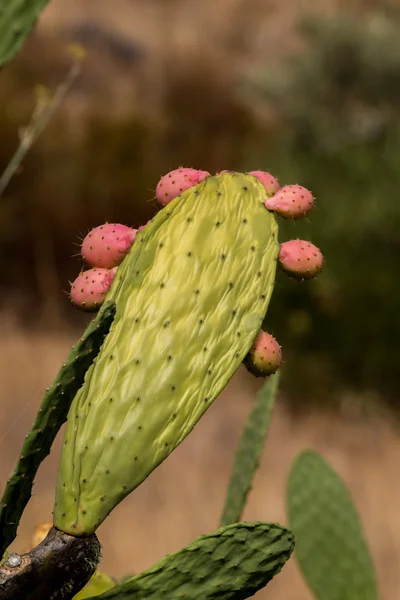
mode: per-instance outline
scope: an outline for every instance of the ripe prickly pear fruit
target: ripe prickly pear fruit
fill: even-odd
[[[265,201],[265,205],[267,209],[275,212],[285,218],[289,218],[295,220],[306,216],[314,206],[314,198],[311,192],[302,186],[295,184],[297,185],[288,185],[283,187],[270,198]]]
[[[129,251],[135,239],[137,231],[127,226],[120,224],[106,223],[91,230],[84,239],[81,248],[81,254],[86,263],[91,267],[99,267],[109,269],[118,266]]]
[[[81,310],[89,312],[97,310],[104,301],[106,295],[110,288],[116,273],[117,267],[112,268],[114,269],[95,268],[81,272],[72,284],[70,294],[71,301],[75,306]]]
[[[251,348],[244,361],[246,367],[255,377],[266,377],[276,372],[281,365],[282,359],[281,347],[272,335],[262,330],[260,330]]]
[[[301,280],[315,278],[321,271],[324,264],[324,260],[321,252],[318,247],[307,241],[296,239],[281,244],[278,258],[280,266],[285,273],[294,278]]]
[[[257,178],[264,186],[269,196],[273,196],[280,189],[280,185],[277,179],[270,174],[270,173],[258,170],[256,170],[248,173],[248,174],[253,176]]]
[[[185,168],[181,167],[172,171],[162,177],[156,187],[156,199],[161,205],[165,206],[176,197],[190,188],[204,181],[210,174],[209,172],[190,168]]]

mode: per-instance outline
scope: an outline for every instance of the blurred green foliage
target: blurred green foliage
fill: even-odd
[[[20,295],[23,314],[32,319],[48,297],[56,299],[68,319],[82,321],[82,316],[71,312],[66,295],[62,294],[81,266],[71,255],[79,249],[72,244],[89,229],[108,219],[138,227],[155,213],[154,189],[160,175],[181,164],[214,171],[226,168],[241,170],[265,169],[277,176],[282,184],[299,183],[311,189],[317,198],[316,208],[306,222],[281,223],[282,241],[294,237],[308,238],[321,247],[326,258],[326,269],[316,281],[302,285],[280,276],[265,325],[283,344],[286,363],[285,381],[293,397],[325,399],[346,388],[358,392],[377,391],[395,406],[400,396],[398,375],[400,323],[397,312],[400,298],[399,264],[400,184],[400,11],[383,5],[375,12],[340,13],[335,17],[312,16],[298,24],[306,48],[291,58],[282,60],[278,68],[252,73],[235,89],[219,72],[219,65],[197,65],[186,74],[171,68],[162,109],[157,120],[136,111],[122,116],[93,107],[80,117],[79,126],[71,125],[71,119],[61,112],[26,158],[21,175],[15,178],[0,203],[0,257],[2,300]],[[37,61],[30,45],[0,77],[0,170],[5,167],[16,146],[16,130],[30,118],[33,85],[44,80],[49,87],[59,82],[60,72],[55,53],[45,53],[46,61]],[[262,104],[273,117],[269,124],[260,120],[253,106]]]
[[[400,302],[400,201],[400,11],[390,8],[362,16],[348,12],[331,19],[320,15],[306,18],[300,24],[300,31],[307,44],[307,51],[282,63],[277,71],[270,71],[264,76],[251,77],[247,91],[250,99],[254,93],[273,109],[280,123],[278,134],[270,138],[263,154],[248,162],[271,170],[283,182],[298,182],[314,191],[317,206],[308,223],[286,224],[283,228],[286,237],[307,237],[322,248],[326,259],[325,272],[313,284],[294,286],[285,281],[280,282],[273,297],[272,312],[268,317],[285,349],[292,348],[290,374],[293,384],[302,393],[328,392],[342,386],[358,390],[378,390],[394,402],[399,400],[399,379],[398,375],[400,324],[398,313]]]

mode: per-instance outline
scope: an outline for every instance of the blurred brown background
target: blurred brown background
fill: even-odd
[[[0,75],[0,172],[5,168],[17,145],[19,129],[28,123],[35,103],[34,87],[40,83],[53,90],[64,78],[72,61],[65,47],[72,42],[81,44],[88,52],[81,76],[0,200],[0,449],[0,480],[7,480],[44,392],[89,318],[72,310],[65,291],[80,269],[77,244],[88,229],[107,220],[139,226],[155,213],[154,190],[160,175],[182,164],[215,172],[222,169],[269,170],[283,183],[299,183],[313,189],[318,205],[306,223],[281,223],[281,240],[305,236],[322,247],[326,258],[326,270],[315,282],[299,285],[279,275],[265,326],[283,343],[285,362],[281,393],[262,462],[244,518],[286,522],[284,492],[289,466],[297,452],[311,445],[332,461],[351,489],[361,515],[376,566],[383,600],[400,598],[400,548],[398,464],[400,460],[399,397],[400,285],[398,275],[400,240],[400,12],[397,4],[378,1],[204,0],[52,0],[25,47]],[[102,568],[115,577],[140,570],[199,535],[217,527],[235,449],[243,423],[260,383],[241,370],[181,447],[127,500],[118,507],[98,532],[105,552]],[[24,551],[35,523],[50,520],[61,438],[42,467],[13,549]],[[258,598],[311,600],[293,559]]]

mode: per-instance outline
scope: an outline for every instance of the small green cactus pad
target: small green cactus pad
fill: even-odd
[[[0,68],[6,64],[17,52],[30,34],[36,23],[38,16],[50,0],[0,0]]]
[[[189,433],[238,369],[256,337],[265,316],[274,284],[279,245],[275,217],[262,205],[267,193],[261,183],[252,176],[230,173],[210,178],[171,201],[139,234],[131,250],[120,266],[107,298],[115,300],[117,305],[116,317],[96,363],[73,402],[67,424],[57,486],[54,517],[57,528],[73,535],[86,535],[94,532],[115,506],[153,471]]]
[[[299,455],[293,464],[288,483],[287,494],[287,502],[290,525],[296,537],[296,558],[307,582],[318,600],[378,600],[379,596],[374,568],[356,509],[347,488],[342,480],[329,464],[315,451],[305,451]]]
[[[116,585],[114,580],[106,574],[97,571],[91,578],[87,584],[84,587],[78,594],[74,596],[73,600],[84,600],[88,599],[92,597],[98,596],[111,589]]]
[[[46,392],[31,430],[25,439],[18,462],[11,476],[6,485],[0,505],[0,556],[15,538],[20,519],[31,495],[34,479],[41,463],[49,453],[55,438],[62,425],[66,420],[71,403],[75,395],[83,383],[86,372],[96,357],[113,320],[116,308],[114,303],[108,301],[91,322],[76,346],[72,348],[66,362],[60,370],[51,386]]]
[[[279,573],[293,551],[294,539],[292,532],[276,524],[256,522],[234,524],[202,536],[181,550],[164,558],[146,571],[99,596],[97,600],[176,600],[182,598],[186,600],[241,600],[252,596],[259,590],[265,587],[272,578]]]
[[[237,452],[235,457],[232,475],[229,483],[225,505],[221,519],[221,525],[226,525],[237,522],[240,520],[252,483],[254,475],[258,467],[270,422],[279,380],[279,372],[270,377],[258,394],[255,405],[244,428]]]

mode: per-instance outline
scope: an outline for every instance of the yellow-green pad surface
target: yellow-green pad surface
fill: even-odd
[[[75,397],[68,419],[59,473],[54,517],[56,526],[67,533],[83,535],[92,533],[115,506],[150,474],[188,434],[234,374],[249,350],[265,316],[275,280],[276,262],[279,250],[275,217],[262,205],[267,195],[260,181],[248,175],[227,173],[207,180],[186,192],[164,208],[138,236],[130,252],[121,265],[107,299],[113,299],[118,305],[114,321],[93,369],[89,370],[84,385]]]
[[[112,578],[105,574],[97,571],[91,578],[87,584],[84,587],[78,594],[74,596],[73,600],[85,600],[89,598],[97,596],[115,587],[115,583]]]

